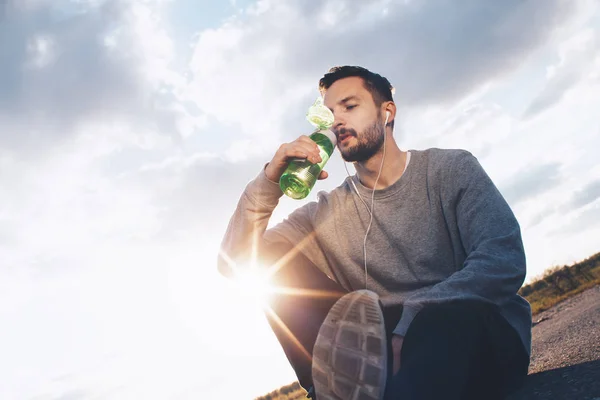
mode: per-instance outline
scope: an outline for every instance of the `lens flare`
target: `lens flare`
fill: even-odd
[[[256,303],[262,307],[267,307],[270,297],[275,291],[274,286],[270,283],[268,271],[260,266],[253,266],[249,267],[237,268],[233,279],[233,283],[240,294],[242,296],[248,300]]]

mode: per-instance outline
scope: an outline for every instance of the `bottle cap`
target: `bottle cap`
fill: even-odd
[[[309,109],[307,115],[307,119],[313,126],[319,130],[323,130],[331,128],[334,122],[334,116],[332,112],[323,104],[323,99],[320,95]]]

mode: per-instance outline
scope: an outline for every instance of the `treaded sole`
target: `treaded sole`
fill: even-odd
[[[381,400],[384,394],[387,375],[387,342],[383,315],[377,294],[367,290],[359,290],[345,295],[336,302],[329,312],[319,331],[313,351],[312,373],[317,400]]]

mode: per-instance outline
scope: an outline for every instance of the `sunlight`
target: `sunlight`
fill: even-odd
[[[270,277],[266,269],[255,265],[247,267],[239,267],[235,269],[235,275],[232,281],[241,296],[245,299],[253,302],[263,308],[267,307],[271,294],[275,292],[275,287],[271,284],[269,279]]]
[[[296,256],[304,242],[290,250],[278,259],[276,263],[268,264],[261,261],[257,249],[257,236],[255,236],[253,245],[251,249],[249,262],[239,264],[222,249],[218,250],[221,258],[228,266],[232,273],[226,283],[235,293],[235,301],[232,301],[232,305],[241,300],[246,310],[261,309],[270,319],[291,341],[307,359],[311,359],[311,353],[285,324],[271,307],[274,301],[278,301],[277,296],[291,297],[289,296],[320,298],[338,298],[343,294],[324,290],[314,290],[276,285],[274,276]],[[260,325],[266,329],[254,338],[254,344],[262,342],[262,346],[255,347],[265,349],[269,348],[277,349],[278,362],[285,360],[272,331],[266,325]],[[283,369],[290,373],[291,369],[287,363]],[[292,371],[291,379],[295,379]],[[234,306],[240,308],[239,304]]]

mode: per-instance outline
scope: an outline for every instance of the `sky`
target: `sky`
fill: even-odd
[[[600,251],[600,169],[596,149],[600,149],[600,4],[597,0],[492,1],[408,0],[271,0],[199,1],[185,0],[0,0],[0,358],[0,399],[57,400],[98,399],[252,399],[296,379],[265,320],[256,293],[222,278],[215,269],[219,243],[244,187],[271,158],[278,146],[312,130],[304,115],[318,94],[317,81],[334,65],[361,65],[383,75],[393,83],[398,111],[394,136],[402,149],[461,148],[473,152],[506,198],[521,225],[528,265],[527,282],[554,265],[569,265]],[[305,201],[282,198],[269,223],[274,225],[299,206],[315,199],[316,191],[334,189],[347,175],[337,152],[325,167],[330,174]]]

